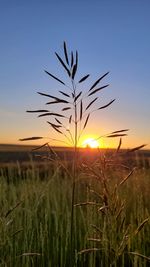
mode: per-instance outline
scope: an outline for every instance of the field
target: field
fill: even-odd
[[[70,244],[71,199],[72,183],[69,174],[72,170],[73,150],[56,148],[59,158],[55,158],[55,153],[51,155],[52,160],[49,160],[49,153],[46,151],[30,153],[32,147],[16,146],[8,146],[0,145],[0,152],[0,266],[19,267],[35,266],[44,267],[69,267],[67,266],[92,267],[125,266],[127,267],[150,266],[150,224],[149,220],[150,212],[150,204],[149,200],[150,190],[150,151],[140,151],[135,153],[131,156],[124,156],[117,158],[117,161],[112,162],[112,155],[113,151],[99,151],[87,149],[79,152],[80,161],[78,167],[78,173],[76,182],[74,215],[74,228],[73,241],[74,255],[72,255]],[[100,176],[103,171],[105,179],[100,180]],[[38,153],[38,157],[34,155]],[[108,161],[104,160],[106,157]]]

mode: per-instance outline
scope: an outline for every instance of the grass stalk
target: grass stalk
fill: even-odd
[[[73,168],[73,172],[72,189],[72,195],[71,212],[71,220],[70,229],[71,247],[71,266],[75,265],[74,264],[74,256],[75,258],[74,251],[75,246],[74,237],[75,233],[74,220],[74,213],[75,195],[75,187],[77,176],[77,156],[78,134],[78,126],[77,109],[76,92],[76,88],[73,80],[72,79],[72,84],[74,96],[75,97],[74,106],[74,116],[75,120],[74,125],[74,153]]]
[[[80,233],[82,219],[77,217],[79,213],[75,210],[75,203],[77,199],[77,194],[81,197],[83,190],[79,190],[80,186],[77,188],[76,182],[79,176],[82,178],[89,177],[90,179],[84,187],[89,190],[96,190],[97,198],[88,194],[87,203],[83,202],[81,204],[92,206],[93,211],[90,211],[84,222],[86,226],[90,224],[91,217],[95,218],[93,223],[98,229],[101,224],[101,235],[96,234],[96,238],[88,240],[99,243],[101,241],[97,248],[93,247],[88,248],[87,244],[83,243],[84,238],[81,233],[83,245],[86,249],[82,250],[82,254],[99,251],[99,259],[93,256],[86,262],[89,266],[98,266],[102,260],[104,267],[113,262],[114,266],[118,266],[119,257],[124,257],[126,251],[127,241],[126,236],[133,234],[125,230],[125,215],[126,212],[124,200],[120,197],[122,188],[124,187],[133,172],[132,170],[124,176],[124,170],[122,171],[123,175],[122,179],[115,182],[111,178],[115,175],[116,163],[121,152],[120,149],[122,143],[121,138],[127,136],[128,129],[123,129],[111,132],[110,134],[101,135],[94,140],[98,140],[103,137],[106,138],[120,138],[118,147],[114,154],[111,155],[100,152],[100,156],[89,165],[89,161],[82,164],[83,168],[80,174],[78,166],[78,146],[81,135],[86,128],[88,124],[92,114],[108,107],[116,100],[114,99],[106,103],[100,103],[99,107],[94,108],[96,101],[98,102],[100,92],[109,86],[100,83],[107,76],[109,72],[107,72],[96,80],[87,90],[86,94],[80,89],[79,85],[87,79],[91,75],[87,74],[77,81],[76,76],[78,65],[78,52],[71,52],[71,58],[69,55],[64,41],[64,59],[55,53],[58,61],[61,65],[66,73],[71,86],[68,86],[64,80],[47,71],[45,71],[49,76],[62,85],[66,87],[70,91],[58,91],[56,95],[46,94],[48,93],[38,92],[38,94],[51,100],[45,103],[50,109],[27,110],[27,112],[40,114],[38,117],[48,118],[47,124],[58,134],[62,136],[65,140],[60,141],[74,148],[74,154],[72,159],[69,158],[71,165],[71,169],[61,162],[57,154],[49,145],[49,141],[37,149],[48,145],[50,155],[48,158],[55,166],[63,167],[63,170],[71,177],[69,191],[71,196],[69,199],[69,216],[67,234],[66,253],[64,263],[60,256],[64,255],[64,245],[61,252],[61,241],[63,238],[63,227],[59,239],[56,238],[58,231],[59,219],[61,223],[63,218],[65,228],[66,216],[59,217],[59,211],[57,217],[55,212],[49,215],[48,226],[51,221],[53,222],[52,229],[55,229],[54,240],[57,240],[56,245],[58,254],[55,252],[52,266],[68,266],[68,261],[70,267],[76,266],[75,262],[76,254],[80,246],[78,237]],[[38,136],[27,137],[19,140],[24,141],[29,141],[45,139],[59,141],[59,139],[53,139],[48,137]],[[136,233],[139,233],[148,220],[143,217],[142,223],[137,228]],[[142,145],[127,151],[128,155],[146,146]],[[58,111],[50,111],[53,105],[58,107]],[[47,230],[45,238],[52,232]],[[82,264],[76,263],[82,267],[88,265]],[[58,199],[56,199],[56,209],[58,205]],[[97,205],[100,205],[100,207],[97,212]],[[61,209],[62,201],[60,201],[60,208]],[[108,251],[111,255],[108,257]],[[61,92],[61,98],[59,95]],[[146,218],[150,216],[148,214]]]

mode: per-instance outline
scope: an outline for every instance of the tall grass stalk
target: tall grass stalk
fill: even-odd
[[[78,140],[77,142],[78,136],[78,132],[77,109],[76,91],[76,89],[73,79],[72,81],[73,93],[75,97],[74,106],[74,116],[75,120],[74,135],[74,154],[73,171],[73,177],[72,194],[71,211],[71,220],[70,229],[71,247],[71,251],[70,256],[71,254],[71,258],[70,262],[71,266],[74,266],[74,239],[75,241],[74,236],[75,229],[74,224],[74,213],[75,195],[75,187],[77,176],[77,150]]]
[[[63,48],[64,59],[57,53],[54,54],[66,73],[69,81],[69,84],[46,70],[45,71],[48,76],[56,81],[61,85],[66,87],[66,91],[62,90],[59,90],[57,95],[53,95],[46,93],[38,92],[38,94],[51,100],[45,104],[48,106],[56,106],[58,111],[52,111],[48,109],[36,110],[27,110],[27,112],[34,113],[39,113],[38,117],[48,118],[47,124],[60,136],[63,136],[63,139],[51,139],[56,141],[63,142],[68,145],[74,147],[74,154],[72,162],[72,171],[70,176],[72,180],[71,209],[70,222],[70,267],[75,265],[76,238],[77,232],[75,225],[75,209],[76,183],[78,179],[78,145],[83,132],[87,126],[90,118],[94,112],[107,108],[116,100],[114,99],[105,104],[99,105],[99,94],[110,85],[107,85],[100,84],[109,72],[107,72],[94,81],[85,93],[79,86],[81,83],[86,82],[90,75],[88,74],[84,75],[78,80],[76,75],[78,68],[78,51],[69,53],[68,52],[66,44],[64,41]],[[110,221],[115,229],[113,234],[117,231],[116,224],[116,220],[120,219],[124,209],[124,203],[120,201],[118,193],[119,187],[125,183],[132,173],[127,175],[119,184],[115,185],[115,189],[112,193],[109,187],[109,179],[107,178],[107,174],[111,160],[101,156],[100,154],[101,160],[91,167],[85,166],[88,173],[98,181],[101,186],[100,192],[95,192],[101,196],[103,206],[99,208],[99,213],[102,213],[106,215],[104,219],[104,231],[103,242],[105,249],[108,249],[108,243],[106,245],[105,241],[108,237],[107,232],[109,233]],[[119,240],[119,244],[117,244],[117,248],[113,248],[114,252],[113,261],[116,265],[118,258],[123,252],[126,246],[125,237],[123,237],[129,233],[121,230],[121,237]],[[115,154],[118,155],[122,143],[121,138],[127,136],[128,128],[114,131],[103,136],[104,138],[120,138],[119,144]],[[47,139],[47,142],[38,148],[48,146],[48,147],[62,167],[69,172],[54,151],[50,148],[50,142],[51,138],[42,136],[37,136],[20,139],[22,141]],[[144,145],[131,149],[128,153],[133,152],[145,146]],[[109,244],[109,245],[113,246],[113,242]],[[102,136],[100,136],[96,139],[100,139]],[[62,97],[58,97],[60,93]],[[93,251],[97,251],[96,247]]]
[[[108,87],[108,85],[103,85],[97,88],[96,87],[108,74],[108,72],[103,75],[94,82],[87,91],[83,95],[83,91],[78,89],[77,85],[79,85],[84,82],[89,78],[89,74],[85,75],[77,81],[75,81],[76,74],[78,69],[78,52],[76,51],[75,53],[71,51],[71,57],[69,60],[69,55],[66,44],[64,41],[63,52],[64,50],[64,61],[56,52],[55,54],[59,62],[67,74],[70,81],[70,85],[69,85],[53,74],[47,71],[45,71],[49,76],[68,89],[69,88],[68,92],[62,90],[58,92],[64,97],[63,99],[57,96],[55,96],[45,93],[37,92],[41,95],[52,99],[52,101],[45,103],[48,105],[55,105],[59,106],[64,105],[60,112],[53,112],[46,109],[40,110],[29,110],[26,112],[41,114],[37,117],[46,117],[51,118],[52,121],[46,121],[53,129],[57,133],[64,136],[64,143],[66,142],[72,146],[74,146],[73,171],[72,174],[72,190],[71,213],[70,233],[71,247],[71,258],[74,259],[74,250],[75,252],[74,242],[75,238],[74,237],[75,232],[74,221],[74,216],[75,192],[77,176],[77,162],[78,144],[80,140],[82,134],[88,124],[90,115],[94,112],[109,107],[116,99],[111,100],[108,104],[103,105],[96,109],[93,109],[93,105],[99,98],[98,94],[103,89]],[[46,137],[36,136],[20,139],[21,141],[36,140],[43,139]],[[117,136],[125,135],[122,130],[117,132]],[[70,126],[73,125],[73,131],[67,128],[68,121]],[[49,145],[49,139],[43,146],[41,147]],[[64,119],[66,124],[65,126]],[[66,116],[66,112],[68,113]],[[72,265],[73,267],[73,260]]]

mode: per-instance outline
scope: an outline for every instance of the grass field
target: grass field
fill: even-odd
[[[150,212],[150,204],[149,200],[150,190],[150,169],[148,163],[145,164],[145,157],[136,155],[137,164],[139,168],[135,169],[132,175],[128,178],[128,168],[120,168],[119,165],[108,167],[105,174],[107,176],[105,188],[97,178],[100,170],[100,163],[96,162],[92,163],[92,157],[89,153],[85,158],[86,166],[79,167],[78,178],[76,182],[75,207],[75,220],[74,224],[75,232],[73,237],[74,251],[74,266],[84,267],[111,266],[132,266],[136,267],[141,266],[150,266],[150,224],[149,220]],[[57,161],[53,162],[46,161],[34,162],[31,157],[26,164],[15,160],[10,163],[4,160],[4,156],[1,149],[0,186],[0,266],[7,266],[24,267],[31,266],[66,267],[70,266],[70,227],[71,205],[71,194],[72,182],[68,174],[67,175]],[[68,162],[65,157],[64,163],[68,166]],[[86,170],[90,163],[91,169]],[[10,154],[9,149],[6,153]]]

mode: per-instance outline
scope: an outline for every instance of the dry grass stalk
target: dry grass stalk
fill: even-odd
[[[85,206],[90,205],[99,206],[101,204],[94,202],[82,202],[84,203],[78,203],[73,205],[76,207]]]
[[[123,185],[133,173],[135,169],[134,167],[133,171],[132,169],[129,174],[121,181],[119,185]]]
[[[88,249],[84,249],[79,252],[78,251],[78,255],[85,254],[86,253],[97,252],[101,250],[102,249],[94,248],[90,248]]]
[[[18,202],[15,206],[8,210],[4,217],[7,218],[10,213],[11,213],[18,207],[23,203],[23,201],[19,201],[21,202]]]
[[[135,232],[135,236],[136,235],[142,230],[146,223],[147,224],[149,220],[149,218],[146,218],[138,227]]]
[[[133,255],[136,256],[137,256],[150,262],[150,257],[148,257],[137,252],[128,252],[128,253]]]
[[[109,228],[111,224],[114,226],[114,222],[119,221],[124,225],[124,217],[122,220],[122,214],[124,210],[124,203],[120,201],[118,193],[120,185],[124,184],[132,174],[133,170],[123,179],[112,194],[109,185],[109,180],[107,177],[107,169],[109,161],[105,156],[101,155],[98,168],[97,166],[97,161],[92,167],[86,166],[86,170],[88,171],[88,175],[95,178],[101,186],[100,193],[101,199],[100,203],[89,201],[77,204],[75,204],[75,184],[78,177],[78,172],[77,168],[78,164],[78,146],[82,133],[86,128],[93,113],[108,107],[116,100],[114,99],[94,110],[93,106],[99,99],[99,94],[101,90],[107,88],[109,84],[103,85],[97,88],[95,87],[107,76],[109,72],[107,72],[95,81],[89,89],[83,94],[82,90],[79,90],[78,85],[84,82],[89,78],[89,74],[84,75],[77,83],[76,80],[76,76],[78,69],[78,52],[71,52],[71,59],[69,56],[68,50],[65,42],[63,43],[64,60],[58,53],[55,53],[57,59],[65,71],[69,80],[69,84],[56,76],[45,70],[46,74],[51,78],[62,84],[67,89],[65,90],[60,90],[57,92],[63,95],[63,99],[53,95],[41,92],[38,92],[39,95],[50,98],[53,100],[45,103],[46,105],[57,106],[57,113],[46,109],[28,110],[26,112],[35,113],[40,113],[39,118],[43,117],[44,118],[49,116],[51,120],[47,122],[54,131],[64,137],[63,142],[69,142],[74,148],[74,157],[72,169],[70,176],[72,179],[72,196],[71,211],[70,248],[70,266],[74,266],[74,258],[75,254],[74,239],[75,234],[74,221],[75,214],[74,213],[74,206],[99,205],[102,207],[98,210],[105,213],[104,217],[107,218],[106,222],[107,222],[106,226]],[[99,136],[96,140],[97,140],[103,137],[110,138],[120,138],[118,146],[116,150],[116,155],[120,150],[122,142],[121,137],[127,136],[128,129],[123,129],[121,130],[117,130],[103,136]],[[121,255],[123,253],[129,237],[129,227],[127,227],[117,251],[117,255]],[[21,139],[21,141],[38,140],[46,138],[48,137],[35,136]],[[79,254],[94,252],[101,250],[98,248],[91,248],[80,251]],[[44,146],[48,146],[51,154],[53,153],[59,162],[58,156],[53,152],[47,141],[43,146],[39,146],[39,149]],[[145,219],[135,232],[138,233],[144,226],[149,219]],[[127,151],[129,152],[133,152],[144,147],[146,145],[142,145]],[[84,105],[85,98],[89,100],[88,104]],[[68,123],[72,128],[74,130],[68,130]],[[21,255],[31,255],[35,253],[25,253]],[[65,171],[69,172],[64,166]],[[56,141],[60,139],[52,139]],[[69,89],[69,92],[65,91]],[[59,107],[61,111],[58,111]]]

